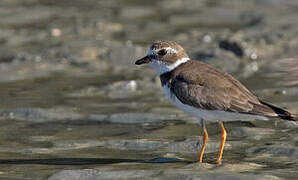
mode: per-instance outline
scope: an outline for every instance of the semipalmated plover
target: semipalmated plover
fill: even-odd
[[[244,86],[238,81],[230,75],[200,61],[190,59],[187,54],[181,46],[174,42],[166,41],[157,41],[151,46],[147,55],[135,62],[136,65],[149,64],[156,72],[160,76],[161,84],[165,93],[171,102],[189,114],[198,118],[203,129],[203,143],[198,158],[198,162],[202,162],[202,160],[208,136],[207,130],[204,121],[220,122],[221,134],[221,141],[220,150],[217,159],[217,163],[221,164],[222,155],[227,134],[222,121],[243,120],[251,120],[255,119],[266,120],[270,117],[278,117],[285,120],[298,121],[297,115],[294,115],[287,111],[274,105],[268,103],[261,100],[254,95]]]

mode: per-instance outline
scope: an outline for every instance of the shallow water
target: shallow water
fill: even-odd
[[[6,83],[1,83],[1,118],[1,150],[0,157],[2,177],[11,178],[26,178],[33,179],[47,176],[62,169],[76,169],[110,167],[118,169],[154,169],[183,168],[188,164],[195,161],[201,138],[201,130],[198,124],[189,123],[189,117],[184,118],[183,113],[177,110],[166,101],[153,97],[157,101],[151,104],[146,97],[135,93],[138,89],[132,90],[135,94],[126,97],[114,98],[108,97],[104,94],[87,94],[74,93],[91,86],[100,90],[105,89],[108,83],[119,82],[131,82],[119,75],[108,79],[101,77],[90,77],[74,79],[67,77],[44,78]],[[295,172],[297,165],[297,126],[281,120],[272,120],[266,122],[256,121],[246,123],[242,122],[226,123],[226,127],[229,135],[223,161],[225,166],[244,163],[256,163],[252,165],[244,164],[245,169],[233,170],[239,172],[269,174],[281,177],[296,179]],[[284,87],[270,83],[269,87],[251,87],[260,95],[282,106],[297,112],[298,94],[296,86]],[[204,161],[214,165],[219,141],[219,129],[217,123],[207,124],[210,135],[210,139]],[[280,82],[280,77],[272,78],[268,72],[264,72],[268,78],[260,71],[256,76],[246,80],[246,84],[257,84],[261,76],[263,81]],[[277,92],[292,88],[296,90],[290,94]],[[127,164],[126,168],[114,165],[122,162]],[[152,92],[148,91],[142,91],[144,95]],[[110,92],[120,90],[111,88]],[[270,89],[275,89],[272,96]],[[162,158],[153,161],[157,156]]]

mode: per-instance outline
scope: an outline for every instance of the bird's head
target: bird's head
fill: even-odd
[[[182,47],[178,44],[174,42],[166,41],[159,41],[154,43],[153,43],[149,49],[148,54],[144,57],[140,59],[135,62],[136,65],[148,64],[152,66],[152,67],[158,74],[162,74],[171,71],[181,64],[189,60],[188,56]]]

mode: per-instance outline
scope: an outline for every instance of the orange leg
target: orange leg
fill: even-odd
[[[221,123],[220,121],[221,135],[221,142],[220,149],[217,159],[217,163],[220,164],[221,164],[222,157],[223,153],[224,146],[226,141],[226,138],[227,134],[222,121]]]
[[[208,139],[208,135],[207,130],[205,126],[205,124],[201,125],[203,126],[204,135],[203,136],[203,142],[200,153],[198,157],[198,163],[202,163],[202,161],[206,145]]]

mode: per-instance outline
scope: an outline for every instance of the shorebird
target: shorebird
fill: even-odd
[[[182,110],[198,119],[203,129],[203,137],[201,149],[197,161],[201,163],[202,161],[208,137],[208,133],[206,128],[205,121],[219,122],[221,130],[221,140],[219,152],[217,158],[217,163],[221,165],[223,152],[227,134],[223,122],[237,120],[254,120],[252,119],[266,120],[270,117],[278,117],[285,120],[294,121],[298,121],[297,116],[281,108],[261,100],[250,92],[244,85],[230,75],[202,62],[195,60],[191,60],[183,48],[177,43],[169,41],[159,41],[152,44],[146,56],[136,61],[135,65],[149,64],[156,72],[160,77],[162,87],[164,92],[171,102]]]

